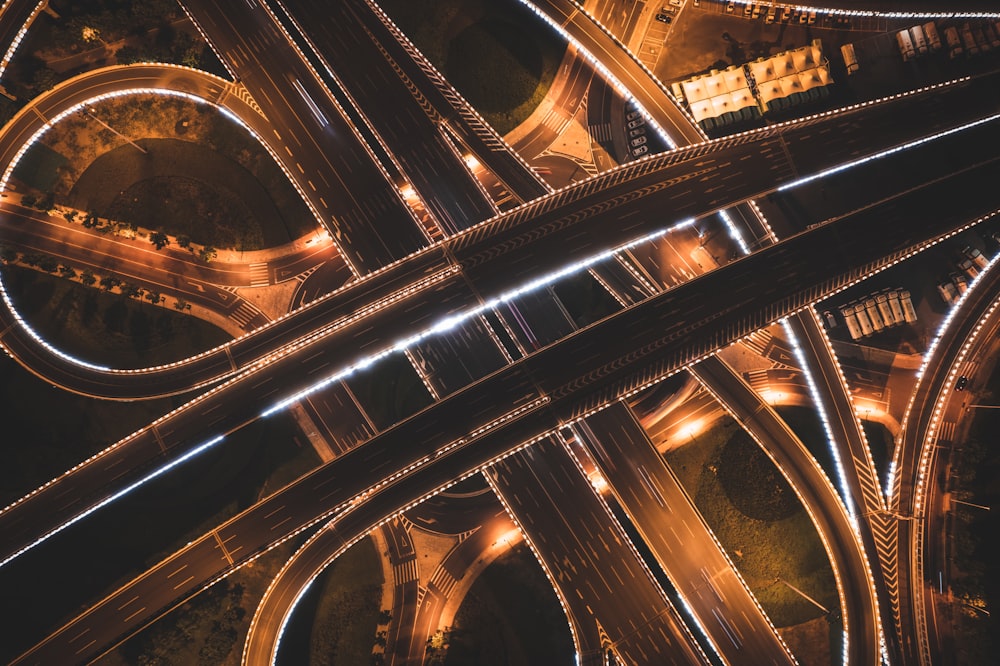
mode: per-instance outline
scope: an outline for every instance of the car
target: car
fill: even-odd
[[[640,136],[645,134],[645,127],[638,127],[633,129],[629,130],[629,138],[633,137]]]
[[[772,7],[769,10],[764,21],[768,24],[774,23],[776,16],[776,9]]]
[[[670,16],[660,13],[655,15],[655,20],[668,24],[672,22],[672,18]]]
[[[789,7],[785,7],[782,17],[782,21],[788,21],[792,16],[794,10]]]
[[[626,120],[630,121],[635,120],[641,118],[641,112],[637,110],[633,110],[626,114]]]
[[[968,378],[964,375],[959,377],[956,383],[955,388],[956,391],[963,391],[967,386],[968,382]]]
[[[815,11],[810,11],[808,15],[808,24],[810,24],[811,25],[815,23],[817,15]]]
[[[756,20],[759,19],[763,9],[761,5],[753,5],[752,19]]]
[[[752,13],[753,9],[753,5],[749,4],[748,4],[744,6],[744,15],[748,16]]]
[[[648,146],[644,145],[632,149],[632,154],[637,157],[642,155],[648,152]]]
[[[808,18],[808,14],[804,11],[799,13],[798,17],[798,21],[801,25],[806,23]]]
[[[838,325],[835,316],[829,311],[824,311],[823,316],[827,325],[830,329],[834,328]]]
[[[629,121],[626,126],[630,129],[633,129],[642,125],[646,122],[642,117]]]
[[[632,146],[641,146],[647,142],[647,138],[644,136],[638,136],[640,137],[633,138],[630,142]]]
[[[726,10],[727,13],[733,13],[735,8],[735,4],[733,2],[729,2],[727,5]]]
[[[673,6],[678,8],[682,8],[684,3],[683,0],[669,0],[669,4]]]

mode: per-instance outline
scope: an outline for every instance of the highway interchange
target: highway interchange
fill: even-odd
[[[385,194],[361,203],[346,190],[370,190],[319,176],[360,169],[372,192],[390,192],[396,182],[344,116],[335,100],[313,89],[312,69],[287,52],[287,80],[278,85],[250,54],[280,44],[279,30],[224,3],[185,7],[256,98],[270,101],[263,111],[278,139],[296,144],[296,163],[315,211],[332,201],[353,203],[331,216],[333,236],[348,265],[360,273],[374,273],[223,349],[183,364],[181,371],[159,370],[164,379],[153,385],[147,372],[113,373],[58,362],[8,325],[3,346],[34,372],[78,392],[127,399],[144,389],[157,396],[225,382],[111,450],[97,464],[76,471],[0,514],[5,534],[20,535],[4,544],[5,558],[114,491],[103,469],[142,470],[164,454],[176,456],[216,435],[232,432],[334,369],[349,366],[438,320],[490,302],[508,290],[565,264],[662,228],[665,220],[648,221],[642,211],[669,209],[675,224],[767,193],[795,179],[982,117],[982,98],[998,92],[990,76],[848,112],[662,155],[584,182],[454,235],[469,217],[446,188],[463,183],[470,202],[487,203],[486,190],[465,170],[458,154],[434,153],[454,170],[454,178],[410,178],[450,238],[437,243],[396,196]],[[995,179],[995,124],[988,123],[953,138],[978,178],[967,181],[941,170],[939,181],[901,198],[811,230],[658,295],[483,378],[475,373],[430,408],[387,430],[188,546],[90,610],[25,656],[25,664],[72,660],[97,652],[173,603],[304,527],[336,516],[337,546],[353,542],[412,503],[459,477],[484,469],[501,498],[520,485],[545,487],[513,467],[552,446],[547,465],[565,465],[563,445],[549,433],[685,366],[993,213],[996,202],[984,201],[977,179]],[[128,82],[115,67],[53,99],[52,116],[103,90],[179,86],[206,99],[229,99],[223,83],[153,67],[128,69]],[[774,633],[744,630],[712,610],[712,598],[749,597],[737,580],[725,595],[713,587],[717,575],[731,575],[732,565],[717,563],[703,592],[702,621],[714,616],[713,652],[732,663],[749,632],[761,639]],[[878,655],[878,614],[862,596],[844,608],[854,663],[871,663]],[[634,645],[614,640],[622,657],[636,663],[660,662],[649,654],[688,644],[686,662],[707,658],[677,614],[661,645]],[[375,211],[410,234],[365,236],[365,215]],[[605,617],[622,619],[671,602],[653,594],[644,610],[603,605]],[[828,521],[820,531],[840,547],[857,541],[841,516],[835,530]],[[341,124],[342,132],[329,132],[304,99],[329,99],[326,122]],[[511,191],[536,189],[524,201],[543,195],[538,181],[506,179]],[[619,496],[648,482],[646,476],[611,480]],[[626,505],[640,526],[656,508],[646,501]],[[601,651],[582,629],[576,647],[590,655]],[[508,497],[507,505],[537,548],[539,541]],[[651,114],[673,115],[660,96],[646,107]],[[427,174],[401,150],[396,166]],[[834,250],[845,261],[834,270],[820,259]],[[23,114],[24,125],[9,140],[31,135],[30,114]],[[940,213],[922,225],[912,221],[918,210]],[[532,440],[538,443],[491,467],[491,463]],[[523,163],[510,159],[497,173],[517,172]],[[785,653],[779,646],[753,648],[757,655]],[[835,495],[829,492],[821,504],[843,511]],[[696,587],[704,576],[675,574]],[[242,44],[225,44],[226,35],[246,35]],[[571,534],[578,529],[567,523],[553,532]],[[845,583],[854,594],[871,583]],[[655,577],[633,576],[656,589]],[[498,211],[475,208],[484,220]],[[328,151],[347,161],[330,164]],[[920,438],[904,451],[920,451]],[[424,143],[413,154],[428,155]],[[304,162],[314,152],[321,161]]]

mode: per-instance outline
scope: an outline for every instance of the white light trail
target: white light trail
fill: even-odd
[[[1000,117],[1000,113],[989,116],[900,145],[868,156],[827,169],[779,186],[776,191],[783,192],[836,173],[842,172],[863,164],[883,158],[975,127],[992,122]]]
[[[265,417],[282,410],[308,396],[370,366],[377,361],[394,353],[403,352],[429,337],[452,330],[479,315],[529,292],[548,286],[562,278],[587,269],[621,251],[626,250],[684,228],[692,226],[695,222],[694,218],[688,218],[668,228],[656,231],[618,247],[601,252],[568,265],[556,271],[549,273],[506,292],[476,307],[455,315],[448,316],[425,329],[396,343],[388,348],[365,357],[357,362],[332,374],[312,385],[276,403],[260,415]]]
[[[46,533],[31,543],[16,551],[0,562],[1,568],[19,556],[71,526],[103,507],[120,498],[148,482],[160,476],[222,441],[225,437],[220,435],[201,444],[147,475],[102,500],[96,504]]]

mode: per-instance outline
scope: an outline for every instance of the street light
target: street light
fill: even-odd
[[[990,507],[958,499],[951,498],[952,503],[962,504],[968,506],[981,509],[986,511],[990,511]]]
[[[806,594],[798,588],[777,576],[774,582],[779,582],[785,585],[814,605],[816,606],[826,614],[830,614],[830,611],[813,598]]]
[[[130,138],[122,134],[95,115],[92,109],[84,107],[79,111],[85,116],[91,118],[116,135],[137,149],[144,154],[148,154],[146,150],[136,143]]]

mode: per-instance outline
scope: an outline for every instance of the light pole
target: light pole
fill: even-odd
[[[990,511],[990,507],[958,499],[951,498],[952,503],[961,504],[971,507],[981,509],[986,511]]]
[[[144,154],[149,154],[146,150],[140,146],[131,139],[122,134],[118,131],[99,118],[88,108],[82,108],[81,113],[94,120],[113,133]]]
[[[776,577],[775,581],[782,583],[807,600],[816,606],[826,614],[831,612],[823,606],[817,601],[793,585],[784,580],[779,577]]]

